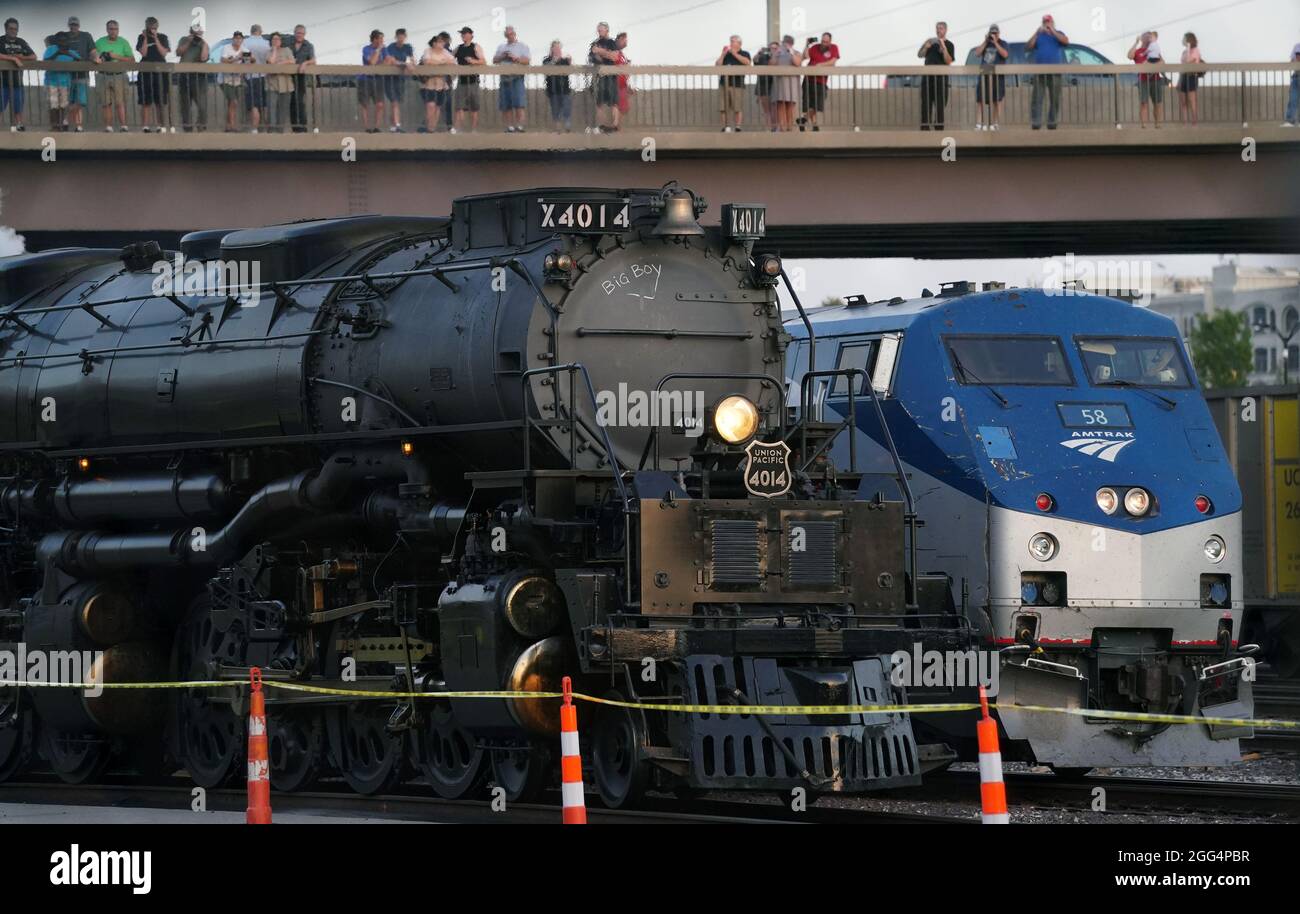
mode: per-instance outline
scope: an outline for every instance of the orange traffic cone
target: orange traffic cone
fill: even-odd
[[[1009,818],[996,721],[990,718],[985,687],[980,685],[979,695],[982,717],[977,726],[983,824],[1009,824]]]
[[[572,704],[571,679],[566,676],[562,678],[563,704],[560,710],[562,757],[561,761],[563,824],[587,824],[578,732],[576,707]]]
[[[250,671],[250,706],[248,730],[247,772],[247,786],[248,804],[246,816],[246,824],[272,824],[270,795],[268,741],[264,697],[260,668],[254,666]]]

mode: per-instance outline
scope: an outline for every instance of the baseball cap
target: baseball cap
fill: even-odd
[[[69,26],[80,26],[79,18],[75,16],[68,17],[67,24]]]
[[[989,29],[989,32],[995,34],[1000,34],[1000,27],[996,24],[992,24]]]
[[[474,33],[472,28],[466,26],[459,29],[459,34],[463,35],[467,33],[472,34]]]
[[[232,37],[241,37],[239,38],[245,37],[243,32],[239,30],[234,30]]]

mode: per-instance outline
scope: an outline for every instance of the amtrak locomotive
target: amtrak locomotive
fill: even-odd
[[[790,322],[791,409],[856,426],[856,438],[830,449],[839,465],[892,476],[891,439],[904,463],[922,533],[917,552],[921,568],[948,571],[955,600],[1000,656],[998,709],[1013,755],[1063,770],[1108,765],[1223,764],[1237,760],[1246,728],[1162,723],[1015,710],[1024,706],[1235,717],[1250,714],[1250,645],[1238,644],[1242,611],[1241,494],[1173,322],[1144,308],[1097,295],[952,283],[919,299],[868,302],[859,297]]]

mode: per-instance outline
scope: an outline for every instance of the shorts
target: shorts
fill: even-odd
[[[498,109],[502,111],[526,108],[526,96],[524,79],[520,77],[502,77],[498,95]]]
[[[245,110],[251,110],[255,108],[265,108],[267,104],[265,78],[247,79],[245,97]]]
[[[222,83],[221,88],[222,94],[227,102],[237,102],[243,89],[243,84],[234,84]]]
[[[729,86],[720,87],[720,110],[724,115],[733,112],[742,112],[744,103],[744,86]]]
[[[1149,101],[1155,104],[1161,104],[1163,100],[1164,80],[1162,76],[1157,78],[1148,80],[1141,80],[1139,83],[1139,99],[1141,103],[1145,103]]]
[[[400,102],[404,99],[407,77],[398,76],[394,77],[383,77],[383,87],[384,95],[389,101],[396,102]]]
[[[981,73],[977,78],[976,93],[976,103],[985,103],[986,86],[991,89],[992,101],[997,102],[1003,101],[1005,97],[1005,76]]]
[[[358,78],[357,87],[358,102],[362,105],[383,101],[383,87],[380,79],[373,77]]]
[[[23,87],[19,85],[0,84],[0,112],[10,107],[14,115],[22,114],[25,106],[25,97]]]
[[[618,76],[603,76],[597,78],[595,88],[596,102],[597,106],[612,106],[617,105],[619,100],[618,81]]]
[[[1198,89],[1198,85],[1199,75],[1194,73],[1182,73],[1178,85],[1178,91],[1184,93],[1195,93]]]
[[[441,107],[448,104],[450,93],[450,89],[428,89],[420,88],[420,97],[425,104],[432,103]]]
[[[170,74],[155,72],[140,73],[137,85],[137,102],[142,105],[161,104],[167,104],[169,100],[170,86]]]
[[[468,83],[461,82],[454,89],[455,110],[476,112],[480,110],[481,89],[478,83]]]
[[[827,91],[827,84],[810,78],[805,78],[802,89],[803,107],[804,111],[814,110],[822,113],[825,109],[825,103]]]
[[[125,74],[100,74],[100,82],[102,105],[109,105],[125,104],[127,100],[128,81]]]
[[[63,86],[47,86],[49,102],[49,108],[54,109],[60,109],[69,107],[70,91],[69,87]]]

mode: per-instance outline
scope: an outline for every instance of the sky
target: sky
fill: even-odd
[[[6,0],[3,14],[17,16],[29,41],[63,27],[69,14],[76,14],[97,37],[108,17],[122,21],[124,34],[133,39],[147,15],[157,16],[174,43],[187,30],[194,9],[202,9],[210,39],[257,22],[270,31],[305,24],[322,63],[354,63],[372,27],[390,33],[404,26],[417,46],[437,31],[473,27],[480,43],[491,48],[507,23],[516,26],[521,40],[538,50],[557,37],[571,50],[590,43],[598,19],[630,33],[628,56],[636,64],[710,65],[729,35],[738,32],[750,47],[763,41],[766,29],[766,0],[602,0],[588,3],[575,0],[305,0],[227,0],[203,4],[202,0]],[[799,35],[831,31],[846,64],[875,65],[916,63],[915,52],[939,18],[947,21],[961,57],[995,21],[1010,40],[1025,40],[1048,11],[1073,42],[1088,45],[1113,60],[1122,60],[1136,33],[1149,28],[1160,30],[1168,54],[1183,31],[1195,31],[1207,62],[1285,60],[1300,37],[1300,1],[1287,0],[1064,0],[1055,3],[1025,0],[781,0],[783,30]],[[990,261],[847,260],[790,262],[806,270],[805,300],[816,303],[826,297],[865,292],[872,298],[918,294],[922,287],[953,279],[998,280],[1022,286],[1044,274],[1043,261],[1017,259]],[[1157,273],[1208,276],[1218,256],[1158,256]],[[1240,262],[1253,265],[1300,266],[1300,257],[1241,257]],[[16,241],[0,227],[0,253],[11,252]]]

